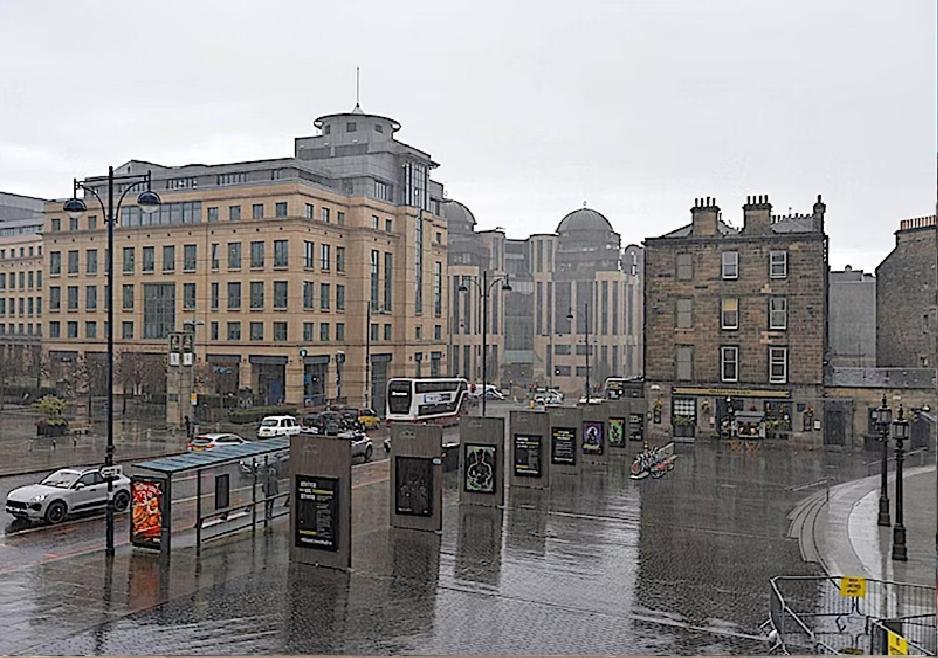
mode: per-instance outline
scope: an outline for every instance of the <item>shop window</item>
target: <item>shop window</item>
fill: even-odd
[[[674,398],[672,402],[672,425],[674,437],[695,437],[695,432],[697,419],[696,402],[695,398]]]

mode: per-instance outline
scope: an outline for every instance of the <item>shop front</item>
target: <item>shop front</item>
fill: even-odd
[[[791,390],[777,390],[717,387],[673,387],[672,392],[671,429],[673,438],[693,438],[704,434],[725,439],[777,439],[786,440],[790,438],[792,430],[792,411]]]

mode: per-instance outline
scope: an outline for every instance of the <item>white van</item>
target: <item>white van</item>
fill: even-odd
[[[294,416],[267,416],[262,420],[257,432],[257,439],[263,439],[289,436],[301,433],[301,427]]]

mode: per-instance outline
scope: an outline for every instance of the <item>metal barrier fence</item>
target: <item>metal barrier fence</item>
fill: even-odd
[[[770,618],[768,622],[775,632],[775,650],[788,654],[857,654],[866,655],[887,654],[887,628],[907,641],[909,655],[936,655],[935,589],[923,586],[874,580],[806,576],[802,577],[776,577],[771,580]]]
[[[935,457],[928,447],[924,447],[906,451],[904,467],[908,468],[916,466],[922,466],[934,463]],[[868,476],[882,473],[882,463],[881,459],[865,462],[865,464]],[[891,449],[887,458],[887,470],[894,471],[895,467],[895,455]]]

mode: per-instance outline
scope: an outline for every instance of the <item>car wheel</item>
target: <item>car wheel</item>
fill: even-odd
[[[67,514],[67,505],[62,501],[53,501],[48,507],[45,514],[45,520],[51,524],[56,524],[62,522],[65,518]]]
[[[130,496],[128,492],[122,490],[117,492],[116,492],[112,500],[113,510],[119,513],[126,511],[129,506],[130,500]]]
[[[365,448],[364,458],[365,462],[370,462],[372,459],[373,453],[373,449],[371,445],[370,445]]]

